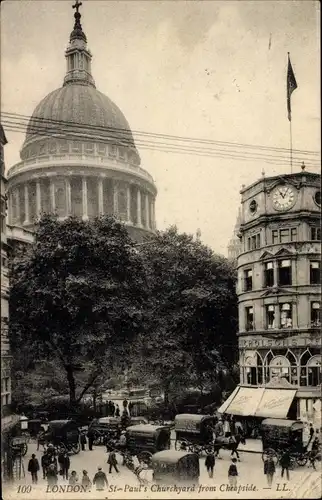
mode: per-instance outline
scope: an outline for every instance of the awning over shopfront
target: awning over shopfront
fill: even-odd
[[[286,418],[294,398],[297,391],[296,390],[270,389],[265,389],[263,396],[259,404],[255,413],[255,416],[261,417],[265,417],[278,418],[285,419]]]
[[[253,416],[271,418],[286,418],[297,390],[265,388],[261,387],[255,388],[237,386],[233,393],[231,395],[218,410],[219,413],[225,413],[233,415],[246,416]]]

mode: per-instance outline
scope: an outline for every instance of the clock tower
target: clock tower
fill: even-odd
[[[239,313],[239,346],[240,382],[238,393],[243,401],[249,397],[250,403],[244,406],[254,416],[280,418],[307,419],[317,427],[321,426],[321,385],[322,381],[321,356],[321,178],[319,174],[306,172],[303,164],[301,172],[265,178],[264,173],[259,180],[241,190],[241,218],[239,232],[241,251],[237,261],[238,277],[237,289]],[[239,408],[236,402],[239,397],[236,393],[229,405],[223,405],[223,412],[241,415],[244,410]],[[250,408],[257,398],[259,404],[254,408]],[[260,390],[265,392],[259,398]]]

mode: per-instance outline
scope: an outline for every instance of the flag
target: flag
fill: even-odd
[[[293,91],[297,89],[297,84],[293,70],[290,59],[289,54],[288,55],[288,59],[287,80],[287,102],[288,120],[291,121],[291,96],[293,92]]]

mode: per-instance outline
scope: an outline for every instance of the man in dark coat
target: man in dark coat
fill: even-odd
[[[109,473],[113,472],[112,471],[113,466],[114,468],[117,473],[119,472],[117,466],[117,461],[115,451],[111,451],[109,454],[108,460],[107,462],[109,465]]]
[[[30,472],[31,473],[32,483],[37,483],[38,481],[38,476],[37,474],[39,470],[40,469],[38,460],[35,455],[36,454],[32,454],[32,458],[29,461],[28,468],[28,472]]]
[[[93,448],[94,437],[94,433],[92,429],[89,429],[88,433],[87,433],[89,449],[91,452]]]
[[[289,479],[289,469],[291,461],[290,454],[288,449],[286,449],[282,455],[280,460],[280,464],[282,469],[281,473],[281,477],[285,476],[284,475],[284,471],[286,471],[286,477],[288,481]]]
[[[274,461],[272,456],[270,454],[267,459],[264,462],[264,473],[267,477],[268,487],[271,488],[272,486],[273,478],[276,470]]]
[[[81,448],[82,451],[85,451],[85,449],[87,442],[86,436],[84,432],[82,432],[80,436],[80,440]]]
[[[68,473],[70,466],[70,461],[69,457],[67,453],[65,453],[63,457],[62,464],[62,475],[67,481],[68,479]]]
[[[213,478],[213,475],[215,463],[215,457],[213,453],[208,453],[205,461],[205,465],[208,472],[210,478]]]
[[[48,451],[45,451],[41,459],[41,464],[43,472],[43,479],[47,478],[46,477],[47,471],[50,464],[50,460],[48,455],[47,452]]]
[[[108,483],[107,478],[105,472],[103,472],[101,467],[98,467],[98,471],[95,475],[93,479],[93,484],[95,484],[98,491],[100,491],[104,490],[105,485],[108,486]]]

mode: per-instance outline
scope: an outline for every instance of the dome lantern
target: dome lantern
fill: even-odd
[[[81,16],[79,12],[79,7],[83,4],[77,0],[73,7],[76,10],[74,15],[75,19],[75,22],[73,30],[70,35],[70,43],[66,51],[65,55],[67,63],[67,72],[64,81],[64,86],[70,84],[76,83],[82,85],[88,85],[95,88],[95,83],[91,73],[91,62],[92,56],[89,50],[87,50],[87,39],[80,22]]]

